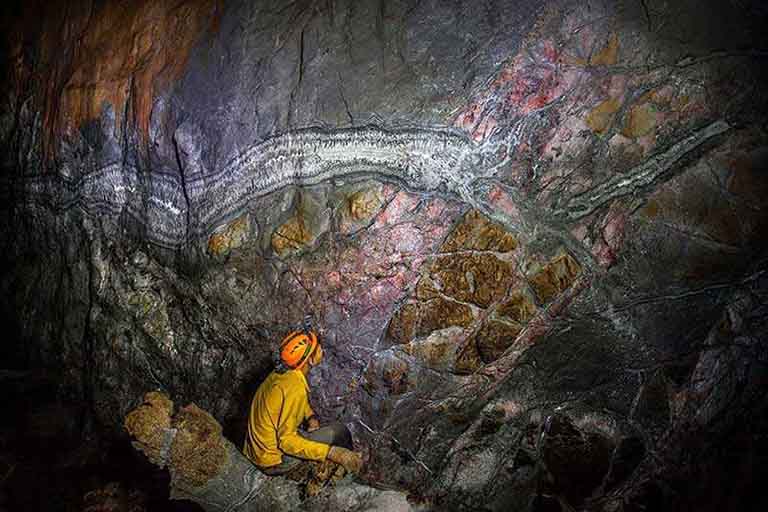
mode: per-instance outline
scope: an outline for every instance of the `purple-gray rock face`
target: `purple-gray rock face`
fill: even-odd
[[[283,335],[310,314],[326,350],[325,362],[310,375],[313,405],[324,421],[346,421],[368,460],[362,483],[407,493],[391,495],[398,507],[445,510],[728,510],[761,497],[756,469],[766,463],[767,294],[768,162],[765,8],[756,2],[689,2],[455,1],[267,1],[83,2],[55,6],[20,5],[3,18],[5,75],[0,111],[3,317],[10,336],[2,344],[3,370],[41,369],[55,373],[62,400],[81,407],[87,422],[119,435],[123,417],[149,389],[162,389],[177,403],[194,402],[224,424],[224,434],[239,447],[250,397],[272,366],[274,349]],[[301,505],[359,510],[374,497],[361,487]]]

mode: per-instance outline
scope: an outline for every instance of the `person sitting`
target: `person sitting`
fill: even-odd
[[[256,391],[251,404],[247,432],[242,453],[267,475],[282,475],[291,471],[304,462],[329,460],[343,466],[348,472],[359,473],[362,467],[362,455],[353,450],[351,434],[345,425],[337,422],[321,427],[309,403],[308,375],[312,369],[320,364],[323,358],[323,350],[314,332],[294,331],[287,335],[280,344],[280,364],[262,383]]]

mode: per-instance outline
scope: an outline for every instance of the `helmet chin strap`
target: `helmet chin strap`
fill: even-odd
[[[319,342],[318,343],[313,353],[309,356],[308,364],[312,366],[317,366],[322,360],[322,347]]]

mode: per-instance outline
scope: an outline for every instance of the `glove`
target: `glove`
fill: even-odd
[[[361,471],[363,463],[361,454],[357,452],[341,447],[335,446],[331,446],[327,456],[327,459],[343,466],[348,472],[357,474]]]

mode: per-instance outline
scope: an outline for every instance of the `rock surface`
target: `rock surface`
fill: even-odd
[[[16,5],[2,18],[4,73],[0,113],[1,309],[9,335],[0,350],[7,369],[56,369],[61,399],[82,409],[82,425],[121,435],[121,420],[146,390],[161,389],[179,403],[195,402],[224,425],[224,435],[239,447],[250,396],[272,367],[275,344],[310,313],[326,348],[325,363],[311,374],[313,406],[324,421],[345,420],[370,458],[365,475],[317,504],[340,510],[415,509],[460,510],[729,510],[750,499],[764,508],[755,470],[766,463],[766,244],[768,202],[764,16],[760,3],[511,1],[155,2],[85,2]],[[106,482],[93,497],[126,494],[125,486]]]

